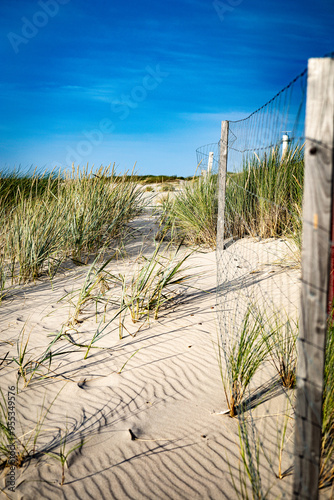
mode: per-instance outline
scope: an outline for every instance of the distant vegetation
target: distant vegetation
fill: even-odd
[[[192,176],[188,177],[177,176],[175,175],[171,176],[163,175],[128,175],[124,177],[125,181],[136,182],[140,183],[141,184],[152,184],[156,183],[161,184],[171,182],[177,182],[181,180],[188,180],[192,179]]]

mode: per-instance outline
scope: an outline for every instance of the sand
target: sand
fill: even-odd
[[[217,358],[218,326],[216,292],[216,252],[193,252],[186,265],[192,268],[193,277],[172,306],[162,311],[157,320],[146,322],[136,334],[139,325],[127,320],[123,339],[118,339],[118,320],[109,323],[104,336],[84,360],[85,349],[75,347],[66,340],[59,340],[54,347],[54,353],[63,353],[53,359],[50,372],[45,371],[32,379],[26,388],[20,379],[15,401],[16,432],[26,444],[36,433],[36,424],[46,412],[33,456],[19,468],[15,468],[15,492],[9,490],[5,483],[9,468],[2,471],[1,486],[3,498],[32,500],[41,498],[46,499],[233,499],[238,497],[233,485],[233,480],[238,484],[240,462],[238,421],[220,413],[227,408]],[[25,340],[29,337],[26,359],[36,359],[65,324],[74,308],[67,300],[58,300],[82,285],[87,273],[86,266],[62,271],[51,283],[44,277],[39,282],[15,288],[0,306],[1,322],[1,359],[8,352],[7,358],[0,368],[1,387],[7,399],[8,388],[17,384],[17,364],[7,361],[17,356],[17,350],[23,331]],[[115,273],[132,271],[138,251],[143,250],[148,256],[153,250],[154,219],[149,214],[132,223],[135,237],[126,247],[127,256],[109,262],[108,271]],[[253,414],[257,424],[266,432],[266,444],[276,466],[275,452],[278,414],[284,415],[286,394],[275,386]],[[87,344],[99,326],[101,315],[96,316],[94,306],[88,305],[80,316],[77,332],[71,331],[72,339]],[[271,486],[270,498],[282,497],[291,498],[291,476],[279,482],[265,460],[262,468],[264,488]],[[68,457],[64,483],[61,487],[61,463],[45,452],[57,454],[66,432],[66,451],[79,445]],[[285,467],[291,466],[291,439],[286,448]],[[113,317],[114,311],[111,306],[106,310],[105,325]],[[33,444],[31,439],[27,446],[32,450]]]

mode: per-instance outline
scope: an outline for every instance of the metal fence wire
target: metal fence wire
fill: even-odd
[[[197,162],[203,173],[219,174],[222,163],[222,152],[227,145],[227,173],[219,196],[223,201],[223,236],[217,239],[217,309],[220,339],[220,355],[227,415],[238,417],[241,460],[234,478],[235,486],[241,498],[291,498],[294,490],[293,470],[296,464],[295,432],[296,428],[298,346],[304,348],[298,339],[300,332],[300,300],[302,283],[302,262],[303,202],[306,142],[311,139],[305,136],[306,94],[308,71],[304,70],[269,101],[243,120],[227,122],[228,134],[219,141],[197,148]],[[330,497],[334,476],[333,450],[334,432],[334,386],[332,377],[330,390],[324,393],[329,408],[323,408],[323,421],[318,423],[321,433],[321,453],[318,466],[319,476],[315,481],[325,499]],[[327,349],[323,356],[328,366],[334,359],[334,341],[330,343],[331,334],[327,334]],[[307,455],[309,451],[305,440],[304,450],[297,452]],[[308,498],[301,490],[294,498]]]

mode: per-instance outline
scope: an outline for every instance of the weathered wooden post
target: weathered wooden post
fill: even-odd
[[[219,159],[218,184],[218,209],[217,232],[217,258],[219,258],[219,254],[224,248],[224,227],[225,205],[226,179],[227,168],[228,148],[228,143],[229,121],[222,121],[221,128],[220,152]]]
[[[293,495],[294,499],[314,500],[318,498],[318,490],[321,440],[323,381],[325,346],[328,316],[327,311],[329,288],[333,194],[334,98],[334,60],[327,58],[309,60],[308,67],[306,117],[305,174],[303,213],[302,282],[301,297],[300,331],[298,345],[297,395],[295,433],[295,457]]]

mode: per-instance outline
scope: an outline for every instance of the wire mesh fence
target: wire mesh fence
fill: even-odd
[[[197,173],[200,174],[206,172],[210,172],[214,174],[218,174],[220,153],[219,150],[219,142],[213,143],[202,146],[196,150],[197,162]]]
[[[227,173],[220,180],[223,220],[221,237],[217,237],[217,307],[221,345],[220,358],[226,401],[226,414],[238,417],[239,425],[241,461],[233,482],[238,493],[243,498],[316,498],[320,486],[325,499],[333,494],[334,465],[333,461],[334,439],[334,387],[329,366],[334,360],[332,335],[327,333],[327,351],[323,342],[320,358],[325,359],[325,371],[323,364],[316,365],[312,354],[305,350],[305,326],[303,304],[300,310],[301,289],[305,282],[305,272],[302,263],[302,226],[315,224],[308,214],[303,220],[302,202],[304,189],[305,161],[306,149],[320,141],[305,135],[306,91],[309,73],[305,70],[263,106],[243,120],[226,123],[226,133],[219,142],[201,147],[197,151],[197,162],[209,172],[218,173],[227,162]],[[307,386],[314,366],[319,366],[321,381],[324,370],[326,391],[320,393],[323,420],[316,421],[316,408],[320,404],[312,402],[312,391]],[[300,444],[300,423],[303,419],[316,426],[319,433],[321,452],[316,458],[306,435]],[[324,93],[330,100],[329,110],[321,104],[320,116],[312,117],[320,123],[325,122],[328,111],[333,121],[333,88],[331,79],[325,84]],[[313,368],[306,374],[298,369],[298,351],[304,363]],[[326,261],[330,254],[330,241],[324,244],[322,258]],[[301,415],[301,402],[310,408]],[[307,469],[309,477],[296,478],[296,473],[304,476]],[[313,197],[312,182],[308,194]],[[331,145],[333,154],[333,136]]]

